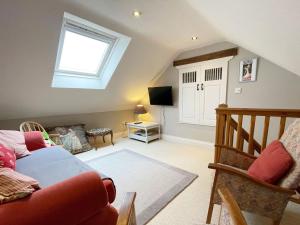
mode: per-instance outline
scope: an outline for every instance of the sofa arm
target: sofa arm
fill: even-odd
[[[101,179],[97,173],[93,172],[87,172],[77,176],[43,189],[36,191],[29,197],[19,200],[1,205],[0,206],[0,212],[1,224],[12,225],[41,225],[39,224],[48,225],[59,224],[70,225],[79,224],[94,215],[101,212],[102,209],[108,205],[108,199],[106,190]]]
[[[234,148],[226,146],[218,145],[215,146],[220,148],[220,156],[219,163],[224,164],[235,167],[245,170],[247,170],[257,157],[254,156],[238,150]]]

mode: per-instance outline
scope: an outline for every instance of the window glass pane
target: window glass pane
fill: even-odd
[[[75,33],[70,31],[66,31],[65,34],[63,47],[60,61],[59,65],[59,69],[62,70],[94,74],[96,75],[107,51],[110,44],[104,42]]]

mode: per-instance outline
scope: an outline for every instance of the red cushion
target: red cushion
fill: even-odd
[[[38,149],[47,147],[40,131],[33,131],[29,132],[26,132],[24,133],[25,141],[26,146],[29,151],[33,151]]]
[[[285,149],[283,145],[280,141],[276,140],[269,144],[259,157],[252,163],[248,170],[248,174],[253,177],[258,179],[269,183],[274,184],[287,173],[293,164],[293,159]]]
[[[0,167],[7,167],[12,169],[15,170],[16,164],[16,156],[12,150],[8,148],[1,144],[0,145]]]

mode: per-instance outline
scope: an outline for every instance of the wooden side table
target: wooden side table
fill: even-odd
[[[142,141],[148,144],[149,142],[153,140],[160,139],[160,124],[153,122],[146,122],[138,123],[131,122],[133,123],[127,123],[128,135],[129,138]]]
[[[105,144],[105,136],[109,134],[111,137],[111,144],[114,145],[113,140],[113,133],[112,129],[108,128],[93,128],[95,129],[91,129],[87,131],[86,132],[87,136],[93,138],[94,142],[94,147],[97,148],[96,144],[97,138],[97,137],[101,137],[102,135],[102,139]]]

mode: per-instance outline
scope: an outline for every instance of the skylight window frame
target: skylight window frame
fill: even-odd
[[[88,32],[88,30],[84,30],[76,27],[73,27],[69,25],[65,25],[63,28],[62,34],[61,38],[62,42],[58,52],[58,59],[55,67],[55,71],[58,73],[70,76],[81,76],[93,78],[99,78],[101,70],[104,66],[111,52],[115,39],[109,38],[106,36],[100,34]],[[96,40],[106,43],[109,45],[107,50],[106,51],[101,63],[97,70],[97,73],[93,74],[94,73],[88,73],[76,71],[59,69],[59,65],[61,61],[61,58],[64,44],[65,40],[65,35],[67,31],[74,33]]]
[[[124,54],[131,40],[131,38],[125,35],[116,32],[91,22],[66,12],[65,11],[62,25],[55,64],[54,67],[54,74],[51,87],[56,88],[68,88],[91,89],[105,89],[114,73]],[[69,31],[87,37],[102,41],[110,44],[100,66],[96,74],[92,73],[86,73],[77,71],[65,70],[59,69],[59,66],[62,54],[66,31]]]
[[[78,76],[82,76],[82,77],[95,79],[100,78],[101,74],[101,72],[106,63],[108,59],[116,39],[105,34],[92,30],[94,29],[88,28],[84,25],[80,25],[74,21],[71,21],[67,19],[64,19],[64,23],[62,27],[61,35],[60,39],[61,41],[59,45],[58,52],[58,54],[55,67],[55,72],[57,75],[74,76],[72,77]],[[66,70],[59,69],[59,65],[61,61],[61,58],[64,44],[65,40],[65,35],[67,31],[71,32],[93,39],[109,44],[109,46],[97,71],[95,74],[76,71]]]

